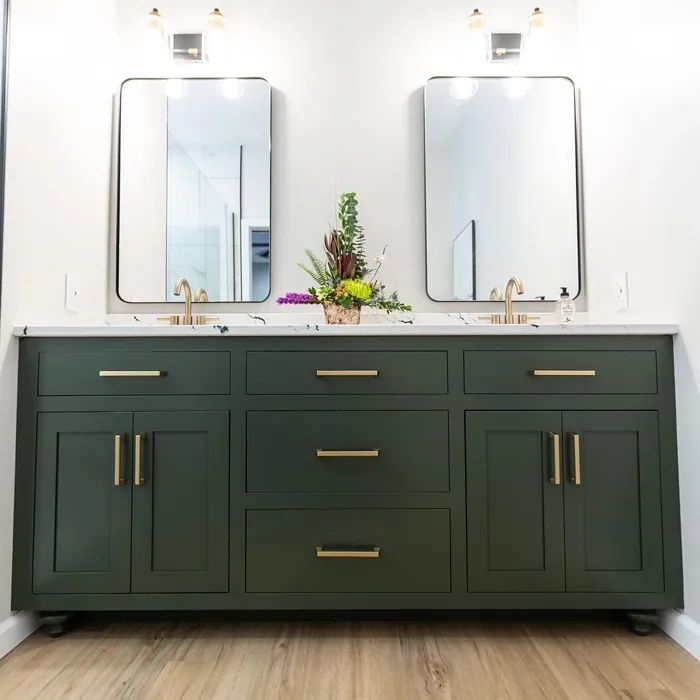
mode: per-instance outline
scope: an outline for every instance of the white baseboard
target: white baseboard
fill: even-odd
[[[34,632],[38,628],[39,623],[35,614],[28,612],[19,612],[0,623],[0,658],[2,658]]]
[[[659,623],[660,628],[670,637],[695,657],[700,659],[700,624],[694,620],[688,615],[679,610],[669,610],[662,612]]]

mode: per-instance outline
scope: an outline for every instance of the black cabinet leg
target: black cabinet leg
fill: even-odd
[[[656,611],[647,611],[643,612],[631,612],[627,613],[627,617],[628,625],[633,632],[639,636],[646,636],[650,634],[658,624],[659,617]]]
[[[69,612],[42,612],[39,616],[39,620],[50,638],[56,638],[60,637],[67,633],[74,618],[74,614]]]

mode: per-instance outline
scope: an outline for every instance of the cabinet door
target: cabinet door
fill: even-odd
[[[555,479],[556,459],[561,460],[561,437],[559,453],[555,454],[556,436],[561,436],[561,414],[557,412],[490,412],[468,412],[466,419],[468,557],[470,592],[493,592],[563,591],[564,584],[563,489],[560,479]]]
[[[134,418],[135,452],[133,513],[132,592],[171,593],[228,592],[229,462],[229,412],[202,412],[137,413]]]
[[[580,592],[659,592],[664,590],[658,420],[657,412],[611,411],[607,412],[572,412],[564,414],[564,426],[567,442],[567,477],[565,486],[567,591]],[[576,448],[573,436],[578,436],[579,450],[579,484],[576,483]]]
[[[45,413],[38,417],[35,516],[33,589],[35,593],[128,593],[130,584],[131,514],[130,455],[129,450],[132,428],[132,413]]]

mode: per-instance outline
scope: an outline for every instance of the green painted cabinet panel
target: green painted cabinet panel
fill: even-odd
[[[447,352],[431,352],[399,351],[393,352],[369,351],[364,352],[352,351],[321,352],[286,351],[274,352],[247,352],[247,392],[252,395],[342,395],[365,394],[447,394]],[[318,371],[363,371],[376,372],[375,376],[317,376]]]
[[[33,587],[34,593],[129,593],[130,583],[131,495],[129,446],[132,427],[132,413],[47,413],[39,415],[37,430],[36,492]],[[115,450],[115,438],[118,434],[121,439],[121,451]],[[115,474],[126,482],[115,486]]]
[[[655,592],[664,590],[661,494],[657,412],[651,411],[602,411],[598,412],[568,412],[564,414],[564,431],[567,437],[568,475],[565,486],[567,591],[587,592],[596,591],[624,591]],[[580,436],[580,485],[571,482],[575,479],[573,445],[571,438],[575,434]]]
[[[465,352],[465,392],[470,394],[657,394],[657,356],[653,350],[626,351],[614,350],[596,351],[560,350],[481,350]],[[537,376],[533,373],[538,370],[551,371],[595,371],[595,376]]]
[[[450,512],[446,509],[380,509],[348,510],[252,510],[247,512],[246,591],[251,592],[301,593],[373,593],[450,592]],[[367,551],[379,549],[377,558],[345,558],[349,550]],[[339,553],[340,557],[318,558],[317,547]]]
[[[564,591],[563,486],[552,483],[555,469],[554,443],[549,434],[561,435],[561,414],[557,412],[524,411],[520,412],[491,411],[487,412],[468,412],[466,417],[467,470],[468,587],[470,591],[507,592],[544,591]]]
[[[39,395],[54,396],[185,395],[217,395],[230,393],[230,367],[231,361],[229,352],[188,352],[166,351],[148,352],[123,351],[119,352],[42,352],[39,359]],[[161,372],[160,376],[99,376],[102,371],[114,372],[135,371]]]
[[[134,417],[134,433],[141,436],[142,484],[134,484],[133,505],[132,593],[163,593],[224,592],[228,590],[229,464],[229,414],[225,412],[172,412],[137,413]]]
[[[445,411],[336,411],[248,411],[247,416],[247,487],[249,492],[269,493],[322,492],[392,493],[409,492],[449,492],[449,413]],[[358,451],[364,453],[362,457],[328,456],[328,451]]]

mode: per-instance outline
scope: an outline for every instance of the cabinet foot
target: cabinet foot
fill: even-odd
[[[633,612],[627,613],[627,620],[629,628],[638,636],[648,636],[654,629],[657,626],[659,617],[655,611],[649,611],[647,612]]]
[[[64,612],[42,612],[39,616],[39,620],[49,637],[53,638],[57,638],[66,634],[70,628],[74,617],[74,613]]]

